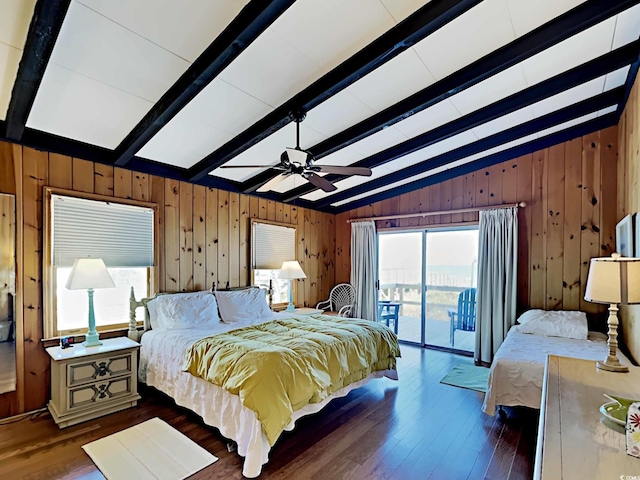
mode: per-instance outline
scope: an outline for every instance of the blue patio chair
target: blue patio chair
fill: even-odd
[[[457,309],[448,309],[448,314],[450,318],[450,343],[453,348],[455,344],[455,330],[470,331],[476,331],[476,288],[470,288],[462,291],[458,297],[458,305]]]
[[[380,300],[378,303],[378,321],[384,322],[388,328],[390,325],[390,321],[393,321],[393,328],[396,335],[398,334],[398,323],[399,315],[400,303],[392,302],[388,300]]]

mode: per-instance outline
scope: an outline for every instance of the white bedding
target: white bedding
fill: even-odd
[[[254,413],[242,405],[240,398],[215,385],[181,370],[187,349],[197,340],[214,334],[268,321],[277,318],[290,318],[295,315],[288,313],[274,313],[273,317],[256,321],[240,321],[233,324],[219,323],[212,327],[175,330],[152,330],[145,333],[141,340],[139,377],[141,381],[171,396],[178,405],[188,408],[202,417],[204,422],[219,429],[222,435],[237,442],[239,455],[244,456],[243,476],[250,478],[256,477],[261,473],[262,465],[268,462],[269,444]],[[376,372],[363,380],[350,385],[339,391],[321,403],[311,404],[295,412],[286,430],[292,430],[297,419],[319,411],[333,399],[347,395],[350,391],[363,385],[373,378],[386,377],[397,380],[397,373],[394,369],[381,372]]]
[[[557,337],[552,337],[518,333],[511,329],[505,340],[498,350],[491,367],[488,386],[482,409],[487,414],[493,416],[497,405],[508,406],[523,406],[539,409],[541,404],[541,397],[546,357],[550,354],[592,360],[603,360],[608,352],[605,334],[590,331],[587,340],[580,340]],[[632,364],[618,351],[618,357],[623,364]]]

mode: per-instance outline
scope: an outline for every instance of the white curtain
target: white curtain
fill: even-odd
[[[518,252],[518,216],[517,207],[480,211],[479,246],[476,331],[475,360],[486,363],[490,363],[499,347],[505,338],[509,329],[514,325],[516,317],[517,260]]]
[[[374,221],[351,222],[351,283],[354,287],[356,292],[355,308],[352,316],[376,321],[377,313],[377,303],[375,283],[376,279],[376,230]]]

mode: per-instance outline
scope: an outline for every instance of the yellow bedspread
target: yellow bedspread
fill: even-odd
[[[370,321],[319,315],[302,318],[280,319],[219,334],[197,341],[189,349],[182,369],[215,384],[240,397],[243,405],[255,412],[271,446],[290,421],[293,412],[308,404],[319,402],[343,387],[363,379],[373,372],[395,368],[400,352],[396,336],[385,326]]]

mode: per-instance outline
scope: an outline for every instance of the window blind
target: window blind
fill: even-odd
[[[52,257],[53,265],[59,267],[71,267],[76,258],[83,257],[102,258],[108,267],[151,267],[154,263],[154,211],[150,208],[57,195],[52,195],[51,207],[52,211],[51,219],[52,237]]]
[[[296,259],[296,245],[295,236],[296,232],[295,228],[256,222],[252,224],[253,230],[252,267],[255,269],[280,269],[283,262]]]

